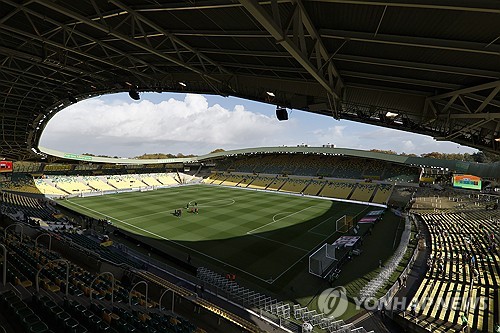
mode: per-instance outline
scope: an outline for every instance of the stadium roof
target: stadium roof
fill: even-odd
[[[249,148],[212,153],[200,156],[185,158],[153,159],[143,159],[111,158],[82,155],[57,151],[49,148],[39,147],[42,152],[49,155],[71,160],[99,163],[124,164],[134,164],[139,165],[163,163],[195,163],[209,161],[230,156],[254,154],[274,154],[278,153],[297,154],[320,154],[339,155],[379,160],[396,163],[425,167],[445,168],[452,172],[472,174],[478,176],[498,179],[500,176],[500,162],[492,163],[485,163],[467,162],[455,160],[443,160],[439,159],[405,156],[345,148],[313,147],[304,146],[292,147],[281,146],[283,147],[263,147]]]
[[[37,158],[40,134],[52,116],[72,103],[97,95],[127,91],[168,91],[231,95],[326,115],[415,132],[493,152],[500,152],[500,6],[497,0],[391,0],[379,1],[345,0],[279,0],[267,1],[245,0],[236,1],[212,0],[189,1],[141,0],[78,1],[56,0],[0,0],[0,118],[2,129],[0,155],[15,159]]]

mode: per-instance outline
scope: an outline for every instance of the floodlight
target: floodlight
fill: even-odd
[[[136,100],[140,100],[140,96],[138,92],[136,91],[138,90],[132,89],[129,91],[129,95],[131,99]]]

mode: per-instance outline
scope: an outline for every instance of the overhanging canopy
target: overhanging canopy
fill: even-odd
[[[500,118],[500,6],[496,0],[455,1],[407,0],[368,1],[356,0],[304,0],[240,1],[204,0],[193,2],[180,1],[116,0],[103,1],[89,0],[0,0],[0,123],[2,130],[0,141],[1,156],[16,159],[36,158],[39,138],[46,124],[55,113],[80,100],[103,94],[134,90],[188,92],[236,96],[316,113],[424,134],[493,152],[500,150]]]

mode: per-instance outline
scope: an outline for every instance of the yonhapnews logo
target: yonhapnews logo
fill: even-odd
[[[327,316],[336,318],[342,316],[346,312],[348,305],[348,301],[346,293],[346,289],[342,286],[340,286],[333,288],[329,288],[323,291],[319,296],[317,301],[318,305],[318,309]]]

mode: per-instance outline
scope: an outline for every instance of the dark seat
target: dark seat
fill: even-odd
[[[62,312],[57,315],[57,321],[59,326],[61,327],[65,327],[65,322],[72,318],[71,317],[67,312]]]
[[[79,322],[73,318],[70,318],[64,322],[65,332],[73,332],[79,324]]]
[[[23,327],[24,326],[27,330],[31,329],[29,328],[41,321],[40,320],[38,316],[34,314],[32,314],[22,318]]]
[[[40,321],[38,321],[38,322],[30,326],[28,332],[33,333],[46,333],[49,331],[48,326],[44,323]]]

